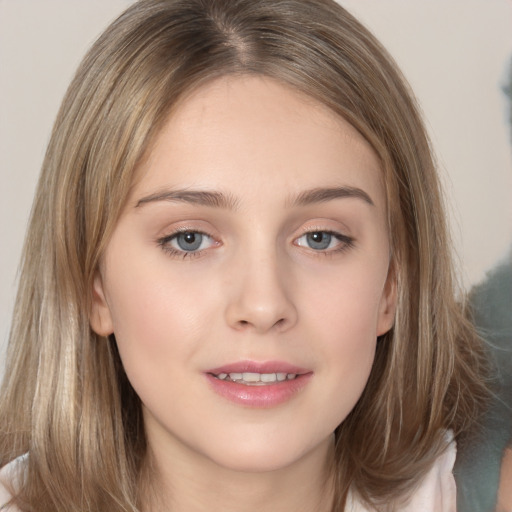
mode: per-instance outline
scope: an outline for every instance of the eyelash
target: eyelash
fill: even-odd
[[[303,232],[299,237],[295,238],[294,242],[296,246],[310,250],[317,255],[326,257],[335,255],[349,250],[354,247],[356,239],[335,231],[323,229],[310,229]],[[207,237],[213,241],[212,245],[216,244],[213,236],[204,231],[193,229],[188,229],[180,229],[170,234],[158,239],[157,243],[163,251],[173,257],[178,257],[184,259],[201,257],[207,249],[196,250],[192,251],[181,250],[173,248],[170,243],[180,235],[187,234],[199,235]],[[316,250],[310,247],[308,248],[295,243],[303,237],[315,233],[319,233],[331,236],[340,242],[339,246],[332,249]]]

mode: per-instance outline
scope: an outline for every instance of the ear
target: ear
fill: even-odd
[[[377,336],[380,336],[388,332],[394,325],[397,302],[397,281],[393,263],[391,263],[389,269],[388,274],[379,307],[379,314],[377,326]]]
[[[105,295],[102,277],[100,271],[97,270],[94,277],[92,291],[92,303],[90,317],[89,319],[91,327],[98,335],[106,337],[113,333],[113,324],[110,309],[106,300]]]

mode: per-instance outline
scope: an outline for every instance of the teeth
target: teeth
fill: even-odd
[[[295,379],[298,374],[289,374],[281,372],[275,373],[261,373],[250,372],[238,373],[234,372],[232,373],[221,373],[215,376],[221,380],[231,381],[249,385],[261,385]]]
[[[246,382],[259,382],[260,380],[260,374],[256,373],[252,373],[246,372],[247,373],[243,373],[242,379]]]

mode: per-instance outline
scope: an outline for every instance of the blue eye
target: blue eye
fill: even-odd
[[[353,246],[353,239],[345,235],[338,233],[327,231],[312,231],[304,234],[295,241],[296,245],[314,250],[315,251],[334,252],[343,250]]]

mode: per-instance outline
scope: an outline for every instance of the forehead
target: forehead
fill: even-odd
[[[198,88],[179,101],[158,134],[146,159],[139,171],[135,187],[140,193],[150,193],[161,187],[183,187],[226,188],[235,193],[250,190],[254,193],[268,193],[268,183],[272,182],[274,190],[300,193],[300,188],[313,188],[317,186],[356,186],[367,191],[378,205],[384,206],[382,174],[379,160],[369,144],[353,126],[324,105],[288,85],[266,77],[249,75],[222,77]]]

